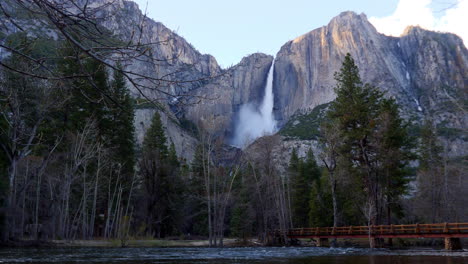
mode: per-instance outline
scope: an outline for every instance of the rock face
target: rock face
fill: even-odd
[[[414,117],[419,120],[430,118],[439,126],[457,130],[466,129],[467,125],[466,107],[463,102],[466,101],[466,87],[468,83],[468,53],[460,38],[455,35],[428,31],[417,27],[409,27],[400,38],[390,37],[378,33],[363,14],[359,15],[352,12],[345,12],[331,20],[328,25],[312,31],[285,44],[276,55],[274,82],[275,104],[275,115],[280,125],[284,125],[293,114],[310,110],[335,98],[333,73],[339,70],[344,57],[349,51],[359,68],[362,80],[376,86],[385,91],[387,96],[395,97],[403,109],[402,114],[407,117]],[[459,143],[465,140],[453,139],[451,145],[452,155],[464,155]],[[466,149],[464,142],[461,146]]]
[[[186,114],[187,118],[195,122],[210,132],[223,136],[229,139],[232,134],[240,106],[246,103],[252,103],[258,106],[262,100],[264,93],[264,89],[269,69],[273,60],[272,56],[256,53],[242,59],[240,63],[225,71],[223,75],[210,81],[208,84],[196,90],[196,96],[200,98],[204,99],[195,104],[191,105],[186,108]]]
[[[174,97],[169,97],[164,93],[177,94],[185,94],[201,86],[200,81],[190,81],[204,79],[220,75],[222,71],[213,56],[202,54],[184,39],[162,24],[144,16],[136,3],[125,0],[92,0],[92,7],[100,9],[96,14],[97,21],[105,28],[111,32],[118,38],[125,41],[139,41],[147,45],[151,50],[150,54],[128,62],[125,66],[128,70],[156,78],[168,80],[157,85],[140,80],[150,88],[143,90],[138,90],[130,84],[131,91],[135,97],[145,97],[157,100],[160,105],[158,110],[151,106],[145,109],[138,109],[135,114],[135,122],[137,142],[141,143],[147,128],[150,126],[152,117],[155,111],[159,111],[169,140],[174,143],[178,156],[190,162],[193,157],[198,142],[194,135],[183,129],[180,121],[172,110]],[[188,82],[180,83],[171,83],[171,80],[183,80]]]
[[[221,74],[221,69],[213,56],[199,53],[191,44],[161,23],[148,18],[142,13],[137,4],[132,1],[124,0],[93,0],[91,7],[95,6],[99,11],[96,16],[98,22],[118,38],[122,40],[142,43],[152,50],[146,59],[145,55],[127,64],[128,69],[143,73],[150,76],[167,80],[182,80],[187,81],[200,79]],[[159,88],[168,92],[177,93],[185,92],[199,86],[199,82],[189,82],[175,85],[163,82]],[[152,92],[149,88],[144,93],[151,96]],[[137,91],[134,91],[137,96]]]
[[[173,121],[170,116],[161,111],[161,121],[166,131],[168,142],[173,142],[175,146],[176,151],[179,157],[187,161],[191,161],[195,151],[198,142],[196,138],[181,127],[178,122]],[[143,141],[146,130],[150,127],[153,116],[156,110],[154,109],[137,109],[135,112],[134,122],[135,128],[137,145],[141,145]]]
[[[241,105],[248,102],[258,104],[263,96],[263,89],[273,57],[263,54],[253,54],[244,58],[240,63],[229,69],[221,69],[212,55],[203,55],[182,38],[161,24],[150,19],[143,19],[143,15],[134,2],[122,0],[113,0],[112,4],[104,8],[101,15],[103,17],[101,24],[121,39],[129,41],[134,32],[135,28],[143,22],[142,43],[160,43],[152,46],[152,59],[158,61],[157,66],[147,61],[136,60],[127,65],[128,69],[155,77],[168,76],[173,79],[186,81],[204,79],[200,81],[190,82],[163,87],[166,91],[174,94],[183,93],[189,93],[191,99],[182,108],[170,100],[164,103],[165,108],[175,110],[164,113],[172,118],[167,119],[174,124],[165,126],[169,135],[182,133],[172,127],[179,127],[178,118],[187,119],[210,132],[227,138],[231,136],[237,113]],[[151,98],[161,98],[161,94],[148,90],[143,92]],[[111,0],[95,0],[93,5],[102,6]],[[137,137],[142,138],[142,130],[138,129]],[[134,94],[138,97],[138,91],[134,90]],[[140,126],[137,121],[136,126]],[[187,134],[186,138],[191,136]]]
[[[352,12],[345,12],[334,18],[328,25],[312,31],[285,44],[277,54],[274,85],[275,93],[275,114],[282,125],[293,114],[298,110],[311,109],[318,105],[331,101],[335,96],[333,89],[335,82],[333,78],[334,72],[339,71],[344,55],[349,52],[353,57],[360,70],[361,77],[364,82],[370,83],[386,91],[388,96],[394,96],[409,112],[417,112],[419,103],[423,110],[429,107],[422,95],[433,87],[450,86],[456,89],[463,89],[467,81],[468,59],[468,53],[462,42],[457,36],[426,31],[416,27],[409,28],[401,38],[389,37],[378,33],[363,14],[359,15]]]
[[[450,152],[454,155],[465,155],[466,143],[462,132],[466,129],[468,118],[466,114],[466,87],[468,83],[468,53],[460,38],[454,35],[427,31],[417,27],[409,27],[401,37],[391,37],[378,33],[363,14],[345,12],[332,19],[328,25],[314,30],[286,43],[276,55],[273,87],[275,96],[274,113],[280,127],[286,123],[296,112],[306,112],[335,98],[333,74],[340,69],[343,58],[349,51],[359,68],[362,80],[376,86],[385,91],[387,96],[396,98],[405,117],[420,120],[431,117],[438,126],[450,130]],[[156,64],[143,61],[133,61],[126,66],[132,70],[157,77],[167,75],[176,80],[188,80],[205,79],[200,82],[189,82],[178,85],[168,85],[162,88],[171,93],[189,92],[192,97],[187,105],[174,107],[169,101],[163,107],[174,111],[165,111],[173,125],[167,125],[168,135],[184,133],[174,128],[180,127],[178,118],[187,119],[208,131],[228,140],[232,136],[239,108],[242,104],[250,102],[258,105],[261,100],[269,68],[273,58],[263,54],[253,54],[244,58],[239,64],[225,70],[221,69],[212,56],[201,54],[182,38],[161,24],[150,19],[145,19],[135,3],[124,0],[93,0],[93,4],[97,6],[111,2],[96,17],[102,17],[101,24],[121,39],[128,40],[134,35],[139,25],[143,25],[141,38],[143,43],[160,43],[152,46],[152,59],[160,62]],[[160,98],[161,94],[150,91],[143,91],[152,98]]]
[[[351,54],[360,70],[362,80],[376,86],[385,91],[387,96],[395,97],[402,108],[402,115],[420,120],[432,118],[439,127],[446,130],[451,154],[458,156],[466,155],[466,130],[468,118],[466,111],[468,76],[468,52],[461,39],[454,35],[427,31],[417,27],[409,27],[401,37],[390,37],[378,33],[363,14],[345,12],[331,20],[329,24],[312,31],[286,43],[276,55],[273,86],[275,98],[274,114],[280,128],[296,113],[310,111],[317,106],[335,99],[333,74],[339,70],[346,52]],[[182,128],[181,120],[188,120],[208,131],[229,140],[232,135],[240,106],[246,103],[257,105],[261,102],[268,73],[273,57],[265,54],[253,54],[244,58],[239,64],[227,69],[221,69],[213,56],[201,54],[185,40],[162,24],[145,17],[134,2],[126,0],[76,0],[77,4],[88,4],[94,8],[97,22],[124,42],[139,39],[143,43],[148,43],[151,51],[146,59],[131,60],[125,65],[126,69],[157,78],[164,78],[169,81],[157,87],[139,91],[129,84],[135,97],[140,97],[140,91],[148,97],[159,101],[168,136],[175,143],[178,154],[190,161],[197,141],[191,134]],[[135,119],[137,138],[141,141],[156,108],[138,109]],[[157,89],[174,94],[189,94],[187,104],[180,104],[179,99],[166,96]],[[46,33],[55,39],[59,38],[48,28]],[[43,25],[26,21],[20,25]],[[174,84],[173,79],[186,82]]]

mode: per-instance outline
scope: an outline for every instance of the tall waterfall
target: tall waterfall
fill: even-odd
[[[238,120],[236,124],[235,133],[232,144],[239,147],[243,147],[250,143],[258,137],[274,133],[276,129],[276,121],[274,120],[273,109],[274,102],[273,85],[274,59],[268,73],[264,96],[261,104],[258,108],[250,102],[241,106],[239,113]]]

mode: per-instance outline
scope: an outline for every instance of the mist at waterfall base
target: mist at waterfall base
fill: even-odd
[[[257,107],[252,103],[248,103],[241,106],[236,125],[234,137],[231,143],[233,145],[241,148],[246,146],[257,138],[266,135],[274,133],[276,129],[276,121],[274,120],[273,109],[274,100],[273,89],[273,81],[274,59],[268,73],[267,81],[265,87],[264,97],[259,107]]]

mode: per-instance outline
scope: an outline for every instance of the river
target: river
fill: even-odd
[[[430,249],[406,250],[375,250],[351,248],[326,248],[304,247],[258,247],[254,248],[225,248],[221,249],[211,248],[14,248],[0,249],[0,263],[35,263],[39,264],[58,263],[68,264],[75,263],[87,263],[114,264],[118,263],[133,264],[168,263],[280,263],[303,264],[307,263],[322,264],[334,264],[338,263],[353,264],[363,264],[367,263],[378,264],[404,264],[408,263],[423,264],[455,264],[468,263],[468,251],[448,252]]]

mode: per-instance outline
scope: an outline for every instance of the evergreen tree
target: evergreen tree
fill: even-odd
[[[293,148],[292,150],[288,168],[290,175],[291,179],[292,178],[298,177],[295,175],[298,173],[299,169],[299,159],[296,148]]]
[[[143,176],[145,191],[144,195],[147,207],[147,231],[157,237],[162,237],[176,233],[180,227],[180,222],[181,214],[178,212],[181,207],[181,203],[183,189],[181,188],[182,184],[178,175],[178,169],[170,160],[169,151],[167,147],[167,139],[162,124],[159,113],[157,111],[153,117],[152,122],[144,137],[142,149],[142,156],[140,164],[140,172]],[[175,148],[173,148],[172,159],[178,160],[175,153]]]
[[[322,188],[322,186],[327,186],[328,182],[327,171],[324,170],[324,174],[313,184],[310,190],[310,196],[308,208],[309,208],[308,215],[308,226],[313,227],[328,227],[333,225],[333,213],[331,205],[332,199],[330,192],[328,188]]]
[[[431,120],[426,120],[421,130],[421,138],[419,148],[419,166],[417,174],[418,192],[417,202],[420,208],[424,208],[427,210],[422,210],[422,215],[427,215],[430,222],[438,222],[448,220],[444,216],[445,207],[449,207],[443,192],[449,190],[444,190],[444,164],[442,156],[442,148],[439,144],[436,133],[436,128]]]
[[[394,99],[383,99],[381,105],[381,112],[379,120],[378,118],[379,127],[376,132],[378,141],[377,145],[380,163],[380,172],[384,182],[382,183],[384,190],[385,203],[384,207],[388,225],[392,223],[392,214],[398,217],[403,217],[399,199],[403,195],[407,193],[409,180],[409,162],[417,158],[412,151],[415,147],[416,140],[410,136],[407,129],[408,125],[400,116],[398,105]]]
[[[312,182],[315,182],[320,183],[321,171],[316,162],[315,156],[311,148],[307,151],[306,155],[303,168],[304,172],[304,176],[308,185],[307,187],[311,187]]]
[[[393,204],[405,191],[407,187],[405,177],[407,173],[406,168],[410,159],[409,152],[411,148],[406,130],[398,113],[398,107],[393,100],[384,99],[383,93],[373,86],[366,84],[362,84],[357,66],[351,56],[347,53],[340,70],[335,76],[337,83],[335,90],[337,97],[331,104],[327,116],[331,121],[336,123],[342,137],[342,141],[338,150],[339,154],[348,166],[344,168],[352,177],[356,177],[355,183],[359,186],[366,198],[365,205],[368,211],[369,220],[371,224],[376,224],[382,221],[383,215],[383,209],[391,200]],[[396,153],[391,160],[385,158],[388,152]],[[381,199],[388,196],[387,201]],[[384,172],[387,172],[388,178]]]
[[[168,152],[168,160],[170,165],[174,168],[178,168],[180,167],[180,163],[178,159],[177,154],[174,143],[172,141],[171,143]]]
[[[65,44],[62,48],[61,54],[63,58],[59,63],[59,71],[65,76],[81,76],[69,79],[66,84],[69,86],[67,91],[70,97],[64,106],[62,112],[57,114],[64,123],[64,128],[73,132],[77,130],[81,130],[89,119],[95,120],[98,131],[99,142],[107,143],[113,137],[114,131],[114,127],[111,110],[117,101],[113,99],[111,93],[114,87],[111,87],[106,67],[103,63],[95,60]],[[121,86],[117,89],[121,91],[125,89],[125,84],[118,84]],[[122,77],[116,76],[117,80]]]
[[[340,146],[340,156],[349,160],[350,167],[346,168],[350,174],[360,179],[357,183],[362,184],[362,190],[365,194],[367,200],[366,204],[371,212],[371,224],[377,224],[377,213],[379,192],[377,175],[376,160],[377,155],[375,146],[372,144],[375,133],[377,117],[380,115],[380,101],[384,95],[375,88],[361,82],[358,69],[351,55],[347,53],[339,73],[335,73],[335,79],[337,83],[335,90],[337,97],[332,103],[328,113],[328,117],[338,123],[338,127],[343,135],[343,142]]]
[[[432,167],[442,166],[442,153],[443,149],[440,145],[436,133],[436,128],[431,120],[426,120],[421,130],[421,142],[419,146],[419,169],[424,170],[430,169]]]
[[[231,236],[239,238],[242,238],[245,243],[248,237],[252,235],[253,221],[254,216],[252,216],[251,211],[251,199],[249,191],[251,191],[247,187],[247,182],[242,174],[237,177],[236,182],[235,188],[238,194],[237,200],[231,214],[230,222]]]
[[[134,116],[134,104],[127,88],[124,77],[121,71],[114,71],[113,81],[111,85],[110,94],[115,102],[109,102],[109,115],[108,119],[112,123],[108,125],[112,128],[112,132],[108,133],[110,138],[108,143],[110,148],[114,150],[112,155],[114,161],[121,165],[121,172],[126,183],[128,185],[134,174],[135,158],[135,137],[134,133],[135,129],[133,124]],[[120,65],[117,66],[120,70]]]
[[[293,150],[289,169],[292,174],[290,176],[292,179],[292,205],[293,225],[299,227],[307,226],[309,222],[310,201],[311,189],[314,183],[320,190],[320,171],[316,163],[312,150],[310,148],[307,154],[305,160],[298,158],[295,148]]]
[[[156,151],[162,160],[166,159],[168,156],[167,140],[161,120],[160,114],[156,111],[152,119],[151,124],[146,133],[143,142],[142,148],[143,152],[147,152]]]
[[[190,227],[189,229],[192,234],[202,235],[204,236],[208,235],[208,217],[205,203],[205,199],[206,191],[204,186],[203,171],[203,160],[202,145],[198,145],[196,148],[193,160],[191,166],[191,177],[189,181],[188,192],[191,194],[188,201],[190,205]]]

